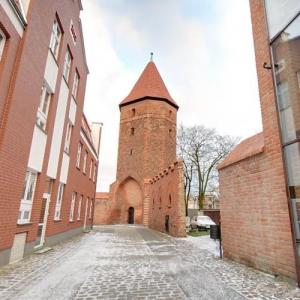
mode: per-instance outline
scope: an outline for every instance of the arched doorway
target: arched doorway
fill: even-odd
[[[128,212],[128,224],[134,224],[134,209],[133,207],[129,207]]]

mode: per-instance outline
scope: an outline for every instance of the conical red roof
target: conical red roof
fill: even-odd
[[[129,94],[120,104],[120,107],[131,103],[143,100],[147,98],[163,101],[167,102],[178,109],[178,105],[172,98],[166,87],[160,74],[154,62],[150,61],[145,68],[138,80]]]

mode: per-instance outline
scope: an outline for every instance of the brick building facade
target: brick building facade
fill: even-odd
[[[256,61],[263,126],[263,132],[247,139],[240,143],[219,167],[221,204],[221,217],[224,252],[225,256],[270,273],[285,276],[299,280],[299,243],[300,239],[299,230],[300,153],[299,140],[300,78],[299,64],[300,42],[300,3],[295,1],[250,0]]]
[[[147,65],[131,92],[120,104],[120,119],[119,142],[117,171],[116,180],[110,187],[110,213],[107,223],[130,223],[143,224],[164,231],[169,228],[172,235],[183,235],[184,217],[184,210],[176,209],[185,203],[181,191],[183,187],[181,180],[182,169],[177,162],[172,168],[172,173],[165,177],[171,180],[162,179],[160,184],[152,182],[149,187],[150,180],[161,173],[166,169],[176,161],[176,123],[178,106],[169,93],[154,63],[150,61]],[[154,189],[158,189],[155,193],[161,194],[154,201],[161,201],[161,213],[151,218],[153,198]],[[172,204],[174,211],[169,210],[169,193],[173,196]],[[101,212],[102,201],[96,204],[98,208],[96,214]],[[167,217],[170,227],[156,225],[165,223]],[[160,222],[154,224],[155,218],[159,218]],[[100,217],[95,215],[95,220]]]
[[[59,0],[44,1],[22,0],[0,0],[0,187],[0,265],[15,261],[32,252],[46,245],[51,245],[91,227],[98,165],[98,149],[101,124],[94,124],[90,128],[83,114],[84,95],[88,70],[86,63],[80,17],[81,1]]]

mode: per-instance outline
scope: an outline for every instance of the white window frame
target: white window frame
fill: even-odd
[[[76,200],[77,194],[78,193],[74,192],[73,191],[72,196],[70,210],[69,220],[70,222],[74,221],[74,213]]]
[[[65,139],[65,143],[64,150],[68,155],[70,151],[71,138],[72,136],[73,127],[72,123],[69,121],[67,124],[66,134]]]
[[[79,143],[78,145],[77,154],[76,163],[76,167],[80,169],[81,155],[83,146],[82,143]]]
[[[97,165],[95,163],[94,167],[93,178],[93,182],[95,182],[96,176]]]
[[[48,114],[52,95],[50,90],[46,84],[45,81],[44,83],[41,90],[40,104],[38,108],[37,117],[37,125],[42,129],[45,131],[46,130]]]
[[[299,89],[300,89],[300,70],[298,70],[297,73],[297,77]],[[1,56],[0,58],[1,60]]]
[[[81,218],[81,210],[83,199],[83,195],[80,195],[79,202],[78,201],[77,216],[77,217],[78,222]]]
[[[84,154],[83,165],[83,169],[82,170],[85,175],[86,173],[86,167],[87,163],[88,153],[86,150]]]
[[[60,182],[59,185],[57,194],[57,198],[56,202],[55,211],[54,220],[61,220],[61,208],[63,199],[64,191],[64,184]]]
[[[92,172],[94,163],[92,158],[90,162],[89,175],[89,179],[92,179]]]
[[[23,193],[21,200],[19,212],[19,215],[17,223],[20,224],[25,224],[30,222],[32,207],[33,199],[34,199],[36,183],[37,179],[37,172],[27,169],[24,182]]]
[[[52,31],[49,48],[56,59],[58,59],[59,52],[61,40],[62,35],[62,31],[58,21],[59,20],[55,19],[53,24]]]
[[[89,213],[89,219],[93,218],[92,217],[92,211],[93,199],[90,199]]]
[[[65,55],[63,70],[63,76],[65,79],[67,83],[68,83],[70,75],[72,61],[72,57],[70,52],[68,48]]]
[[[77,69],[74,76],[72,91],[72,95],[75,100],[77,99],[77,98],[79,83],[80,78]]]
[[[0,62],[4,51],[6,40],[6,36],[2,30],[0,28]]]

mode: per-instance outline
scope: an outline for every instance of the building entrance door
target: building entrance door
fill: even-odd
[[[134,208],[132,207],[131,206],[128,210],[128,224],[134,224]]]
[[[36,248],[41,247],[43,246],[45,242],[45,238],[46,228],[48,218],[50,201],[50,194],[46,193],[43,194],[42,204],[42,208],[41,208],[39,221],[38,230],[36,241]]]

